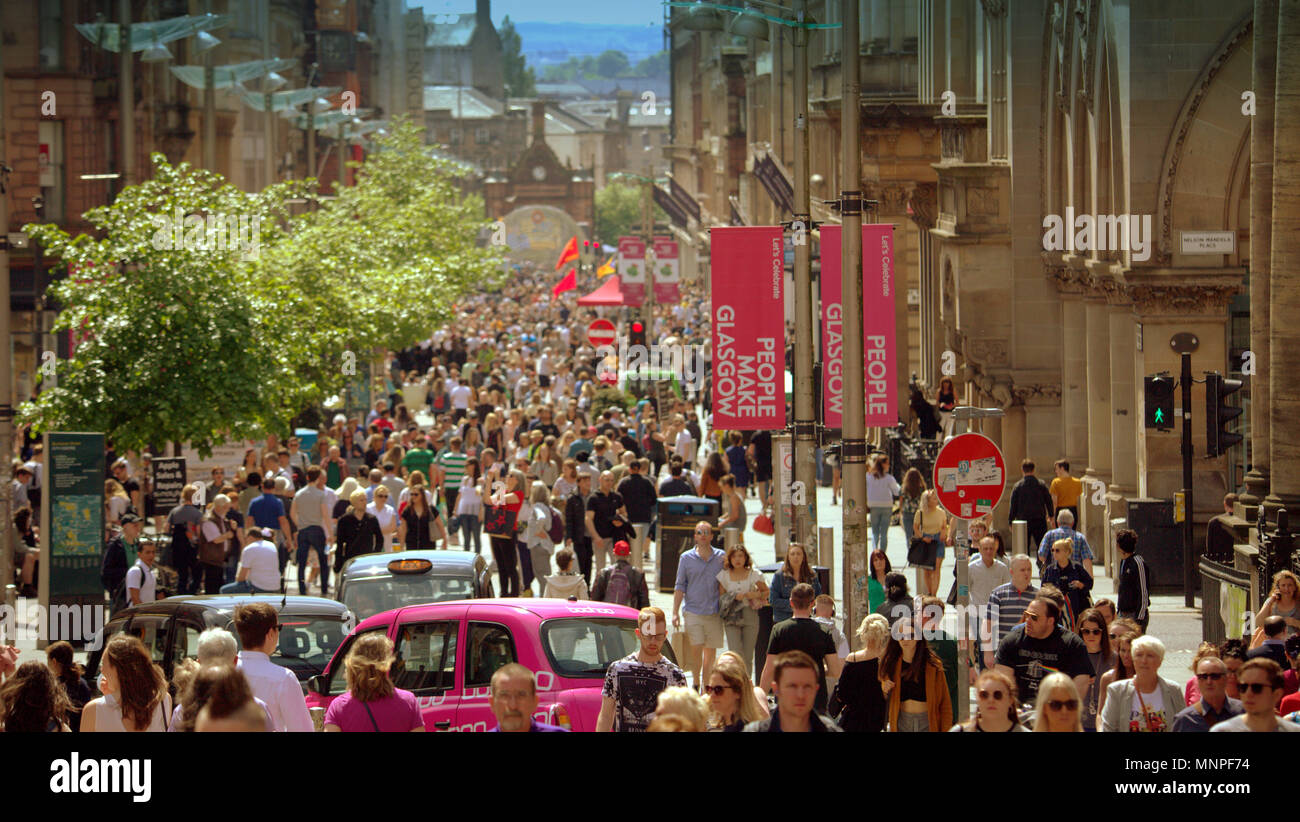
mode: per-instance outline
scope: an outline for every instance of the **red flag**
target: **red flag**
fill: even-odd
[[[552,299],[558,297],[560,293],[571,290],[577,289],[576,280],[576,269],[571,268],[563,279],[552,288]]]
[[[565,246],[555,266],[555,270],[560,270],[566,263],[579,259],[579,254],[577,237],[573,236]]]

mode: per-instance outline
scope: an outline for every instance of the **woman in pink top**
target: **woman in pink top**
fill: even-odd
[[[395,688],[388,674],[395,658],[393,642],[381,634],[371,633],[358,638],[344,660],[348,691],[330,704],[324,718],[324,731],[329,732],[408,732],[424,732],[425,728],[415,697],[410,691]]]

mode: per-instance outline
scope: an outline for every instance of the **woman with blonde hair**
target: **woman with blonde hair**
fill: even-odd
[[[424,722],[413,692],[395,687],[390,677],[390,670],[395,660],[393,641],[380,633],[372,632],[358,636],[344,661],[348,691],[331,702],[324,718],[324,731],[329,732],[425,732]]]
[[[107,524],[112,528],[120,527],[120,521],[130,505],[130,499],[123,486],[118,480],[110,478],[105,481],[105,503]]]
[[[879,660],[889,642],[889,620],[878,614],[871,614],[862,620],[857,633],[864,648],[845,657],[843,669],[829,704],[829,713],[845,732],[882,732],[885,725],[887,706],[880,684],[879,673]]]
[[[662,717],[674,716],[680,718],[688,725],[691,732],[702,732],[707,730],[708,703],[691,688],[682,686],[674,686],[665,689],[659,693],[655,716],[656,720]]]
[[[725,732],[741,732],[746,724],[767,718],[766,695],[752,683],[743,657],[734,651],[727,651],[719,655],[711,671],[709,683],[705,688],[710,709],[706,730]]]
[[[1271,616],[1282,617],[1286,623],[1285,638],[1300,634],[1300,577],[1290,570],[1284,569],[1279,571],[1273,576],[1271,592],[1256,616],[1254,624],[1262,626],[1265,620]],[[1252,648],[1257,646],[1252,639]]]
[[[925,568],[923,577],[927,590],[918,592],[919,595],[937,595],[941,570],[945,553],[944,547],[948,537],[949,525],[947,516],[939,505],[938,493],[934,488],[921,493],[921,505],[914,518],[913,525],[914,538],[920,539],[928,545],[934,545],[936,552],[933,568]]]
[[[350,496],[348,509],[338,519],[336,530],[336,546],[333,566],[336,573],[340,571],[346,561],[355,556],[384,551],[384,536],[379,522],[376,516],[368,511],[365,492],[358,487]]]
[[[1035,710],[1034,732],[1083,732],[1081,723],[1082,709],[1082,702],[1076,686],[1070,677],[1060,671],[1047,675],[1039,684]]]

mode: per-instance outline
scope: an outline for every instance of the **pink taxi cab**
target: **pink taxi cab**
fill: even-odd
[[[381,631],[394,642],[397,659],[390,674],[396,686],[415,694],[428,731],[488,731],[497,725],[489,703],[491,675],[502,665],[517,661],[535,672],[539,701],[535,719],[577,731],[594,731],[599,713],[603,681],[608,664],[638,650],[635,608],[601,602],[522,598],[463,600],[405,607],[376,614],[361,622],[338,648],[324,672],[308,680],[307,706],[324,708],[347,689],[343,662],[357,636]],[[662,653],[674,660],[672,649],[666,643]]]

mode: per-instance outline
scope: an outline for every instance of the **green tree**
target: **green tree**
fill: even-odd
[[[508,15],[503,20],[499,31],[502,47],[505,83],[507,94],[513,97],[536,97],[536,78],[534,69],[526,65],[526,59],[522,52],[522,39]]]
[[[667,51],[661,51],[637,62],[631,72],[634,77],[667,77],[669,73],[669,59]]]
[[[642,236],[644,185],[615,180],[608,183],[595,194],[595,222],[596,236],[604,243],[615,244],[619,236],[630,235]],[[667,216],[658,205],[653,205],[654,221],[667,222]]]
[[[162,154],[153,154],[153,178],[123,190],[114,203],[85,213],[97,234],[73,237],[54,225],[30,225],[24,228],[69,269],[69,276],[50,287],[62,309],[55,330],[74,330],[79,340],[71,359],[56,363],[57,384],[18,409],[20,422],[34,422],[38,430],[104,431],[119,450],[144,450],[153,442],[189,442],[203,452],[230,436],[245,437],[266,429],[279,385],[278,361],[265,350],[284,330],[271,325],[276,307],[261,284],[248,276],[248,254],[259,254],[285,239],[286,199],[304,192],[302,183],[279,183],[255,195],[245,194],[212,172],[168,164]],[[239,229],[221,239],[212,229],[230,219]],[[246,241],[247,254],[228,236],[233,234]]]
[[[595,60],[595,69],[598,76],[605,78],[614,78],[624,75],[630,67],[630,62],[625,54],[616,50],[605,50]]]

